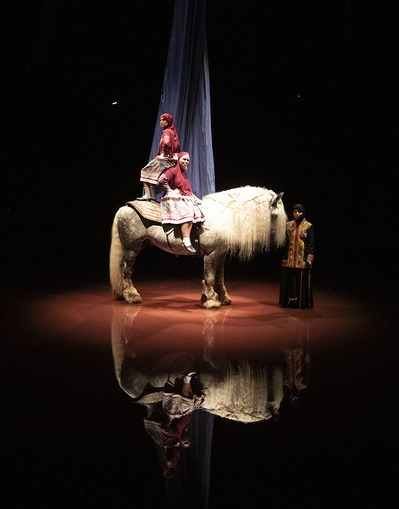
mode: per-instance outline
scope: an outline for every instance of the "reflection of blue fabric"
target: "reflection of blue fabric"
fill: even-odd
[[[215,192],[214,162],[212,144],[210,95],[208,57],[206,34],[206,0],[175,0],[174,15],[172,25],[171,35],[162,91],[150,156],[150,160],[156,156],[159,142],[162,132],[159,126],[159,118],[162,113],[168,113],[173,116],[180,143],[181,150],[190,152],[190,164],[188,168],[188,174],[193,193],[200,198],[207,194]]]
[[[209,504],[211,461],[214,421],[214,415],[202,410],[198,410],[193,412],[190,423],[189,430],[189,434],[191,441],[191,446],[187,449],[183,450],[177,470],[172,478],[165,480],[166,490],[168,501],[168,507],[185,508],[207,508]],[[164,461],[160,447],[156,447],[161,467],[163,469]]]

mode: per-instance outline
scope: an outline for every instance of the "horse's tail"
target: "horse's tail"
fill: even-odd
[[[111,240],[110,256],[109,265],[110,281],[113,294],[118,298],[123,298],[123,279],[120,268],[123,256],[123,247],[119,236],[118,227],[118,212],[115,216],[112,227]]]

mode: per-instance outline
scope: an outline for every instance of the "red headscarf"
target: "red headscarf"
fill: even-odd
[[[189,156],[189,153],[187,152],[180,152],[176,155],[178,156],[178,160],[179,162],[181,158],[187,155]]]
[[[173,117],[169,114],[165,113],[160,116],[161,120],[163,117],[168,123],[168,125],[163,129],[169,131],[169,135],[171,140],[171,150],[172,154],[179,152],[180,148],[180,145],[178,136],[174,123]]]
[[[181,152],[177,154],[178,158],[175,165],[171,168],[167,170],[161,175],[159,179],[159,184],[166,181],[172,189],[179,189],[182,195],[193,195],[192,191],[187,174],[184,170],[183,172],[179,163],[180,159],[184,156],[190,154],[187,152]]]
[[[160,116],[161,119],[165,119],[168,123],[168,126],[165,127],[171,129],[175,130],[174,122],[173,117],[169,114],[165,113]]]

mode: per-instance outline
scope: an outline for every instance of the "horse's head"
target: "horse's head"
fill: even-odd
[[[282,200],[282,196],[284,195],[284,192],[280,192],[279,194],[274,197],[271,201],[269,205],[270,209],[276,209],[278,205],[278,201],[281,200]],[[272,213],[273,215],[273,212]]]
[[[282,247],[285,243],[286,231],[286,223],[287,219],[282,199],[284,192],[279,192],[271,201],[269,205],[271,216],[271,234],[273,237],[273,241],[278,247]]]

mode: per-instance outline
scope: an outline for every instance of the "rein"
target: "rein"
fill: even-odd
[[[175,228],[171,228],[171,229],[168,230],[170,231],[165,232],[167,241],[169,247],[173,253],[177,254],[175,250],[172,247],[169,241],[169,236],[173,233],[174,229]]]

